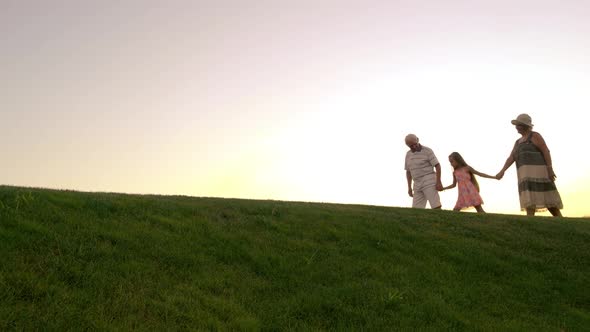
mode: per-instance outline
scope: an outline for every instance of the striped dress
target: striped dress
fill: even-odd
[[[531,142],[532,132],[525,141],[521,143],[517,140],[514,147],[514,152],[513,156],[516,163],[520,204],[522,210],[531,209],[538,211],[543,211],[549,208],[557,208],[562,209],[563,205],[559,193],[556,188],[555,183],[549,177],[546,162],[541,151]]]

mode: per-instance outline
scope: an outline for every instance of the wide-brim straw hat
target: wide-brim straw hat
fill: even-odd
[[[514,125],[518,125],[519,124],[524,125],[529,127],[533,127],[532,121],[531,117],[527,114],[523,114],[525,113],[518,115],[516,119],[515,119],[510,122]]]

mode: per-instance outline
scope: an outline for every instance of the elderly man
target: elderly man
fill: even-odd
[[[407,153],[405,159],[405,167],[408,186],[408,193],[410,197],[413,197],[412,208],[425,208],[427,200],[433,209],[441,209],[441,204],[438,191],[442,190],[441,175],[441,170],[440,165],[435,155],[431,149],[420,144],[417,135],[410,134],[405,137],[405,144],[411,149]]]

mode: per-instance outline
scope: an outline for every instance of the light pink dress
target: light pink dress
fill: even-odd
[[[463,167],[456,169],[453,173],[457,181],[458,189],[458,198],[454,209],[463,209],[483,204],[483,201],[477,189],[471,180],[471,176],[469,172],[467,167]]]

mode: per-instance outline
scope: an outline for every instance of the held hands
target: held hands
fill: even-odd
[[[504,171],[500,171],[495,177],[497,180],[501,180],[503,177],[505,172]]]
[[[442,184],[439,180],[436,185],[436,189],[439,191],[443,191],[444,189]]]

